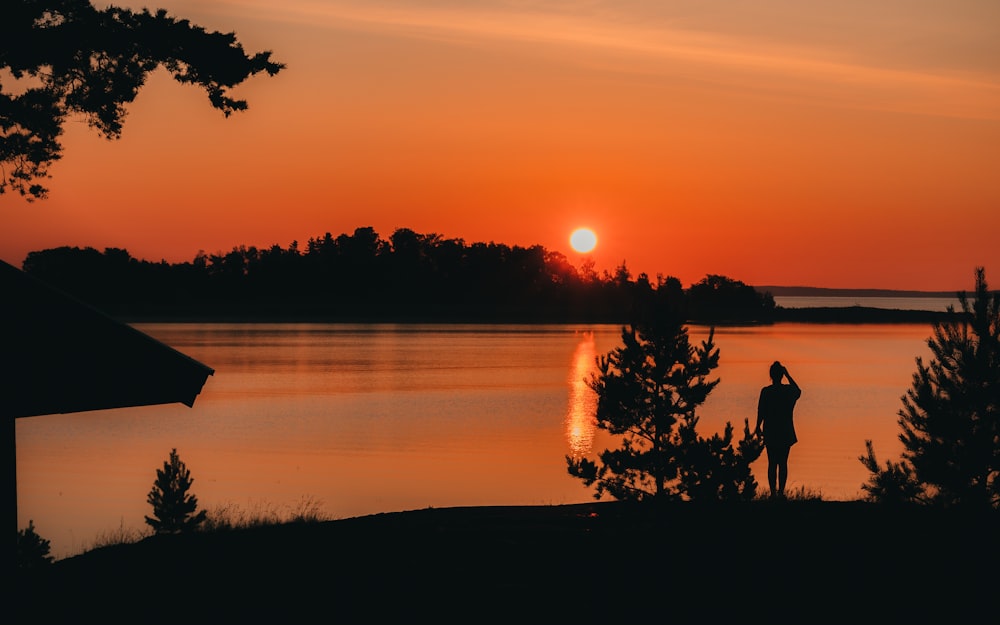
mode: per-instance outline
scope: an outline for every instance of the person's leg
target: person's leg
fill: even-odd
[[[779,497],[784,497],[785,493],[785,486],[787,481],[788,471],[788,465],[787,463],[790,450],[790,446],[789,448],[784,448],[779,456],[775,458],[775,463],[778,492]]]
[[[766,455],[767,453],[768,465],[767,472],[770,491],[770,496],[774,497],[776,494],[777,471],[778,467],[776,455],[772,453],[772,449],[769,447],[765,447]]]

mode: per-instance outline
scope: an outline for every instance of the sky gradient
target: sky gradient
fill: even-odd
[[[600,241],[591,255],[600,271],[625,263],[632,272],[678,277],[686,286],[711,273],[753,284],[936,290],[973,289],[975,266],[985,266],[993,287],[1000,284],[1000,4],[992,0],[905,0],[804,3],[788,0],[735,3],[717,0],[608,2],[305,0],[164,0],[150,4],[212,30],[234,31],[249,53],[267,49],[288,67],[275,77],[257,76],[235,91],[251,108],[226,120],[200,91],[156,72],[129,110],[121,140],[107,142],[78,118],[67,123],[63,158],[51,167],[50,198],[30,203],[10,193],[0,196],[0,258],[18,266],[29,251],[64,245],[127,248],[136,258],[181,262],[241,245],[272,246],[371,226],[386,239],[397,227],[466,240],[544,246],[580,263],[567,238],[576,227],[592,227]]]

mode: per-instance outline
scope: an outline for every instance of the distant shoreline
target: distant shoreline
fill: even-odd
[[[498,324],[520,325],[543,324],[563,325],[568,324],[628,324],[628,319],[586,318],[567,317],[556,319],[532,318],[469,318],[460,316],[450,317],[414,317],[387,315],[375,317],[306,315],[242,315],[194,316],[147,315],[121,317],[121,321],[132,324],[165,323],[295,323],[390,324],[416,325],[455,324],[483,325]],[[949,313],[941,311],[889,309],[859,306],[790,308],[778,306],[774,310],[772,319],[765,321],[721,321],[711,322],[695,319],[687,321],[692,325],[766,325],[776,323],[793,323],[900,324],[941,322],[949,318]]]
[[[956,298],[960,290],[950,291],[926,291],[908,290],[874,289],[829,288],[819,287],[793,286],[754,286],[753,288],[759,292],[768,292],[777,297],[866,297],[889,298]]]
[[[869,323],[887,324],[922,323],[930,324],[943,321],[950,318],[950,313],[942,311],[887,309],[858,306],[844,307],[829,307],[785,308],[778,306],[774,312],[774,322],[831,323],[848,323],[852,324]]]

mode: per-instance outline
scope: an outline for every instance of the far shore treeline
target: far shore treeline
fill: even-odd
[[[576,268],[564,254],[537,245],[524,247],[493,243],[476,243],[400,228],[385,241],[372,227],[360,227],[352,233],[309,239],[303,249],[297,242],[265,248],[238,246],[227,253],[197,254],[193,261],[173,264],[133,258],[126,249],[62,247],[28,253],[21,267],[28,273],[109,314],[132,320],[197,320],[423,322],[627,323],[669,306],[694,323],[768,323],[781,320],[820,321],[931,321],[936,314],[920,311],[879,311],[872,309],[783,309],[775,305],[773,296],[726,276],[710,275],[686,288],[673,276],[632,275],[624,261],[612,272],[596,273],[591,260]]]

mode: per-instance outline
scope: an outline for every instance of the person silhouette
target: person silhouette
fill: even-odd
[[[761,389],[755,430],[758,435],[762,435],[768,460],[768,481],[772,497],[784,498],[788,472],[788,458],[791,446],[797,442],[793,419],[794,406],[801,395],[801,390],[783,365],[776,360],[771,366],[769,372],[772,383]],[[787,379],[788,384],[782,384],[782,378]]]

